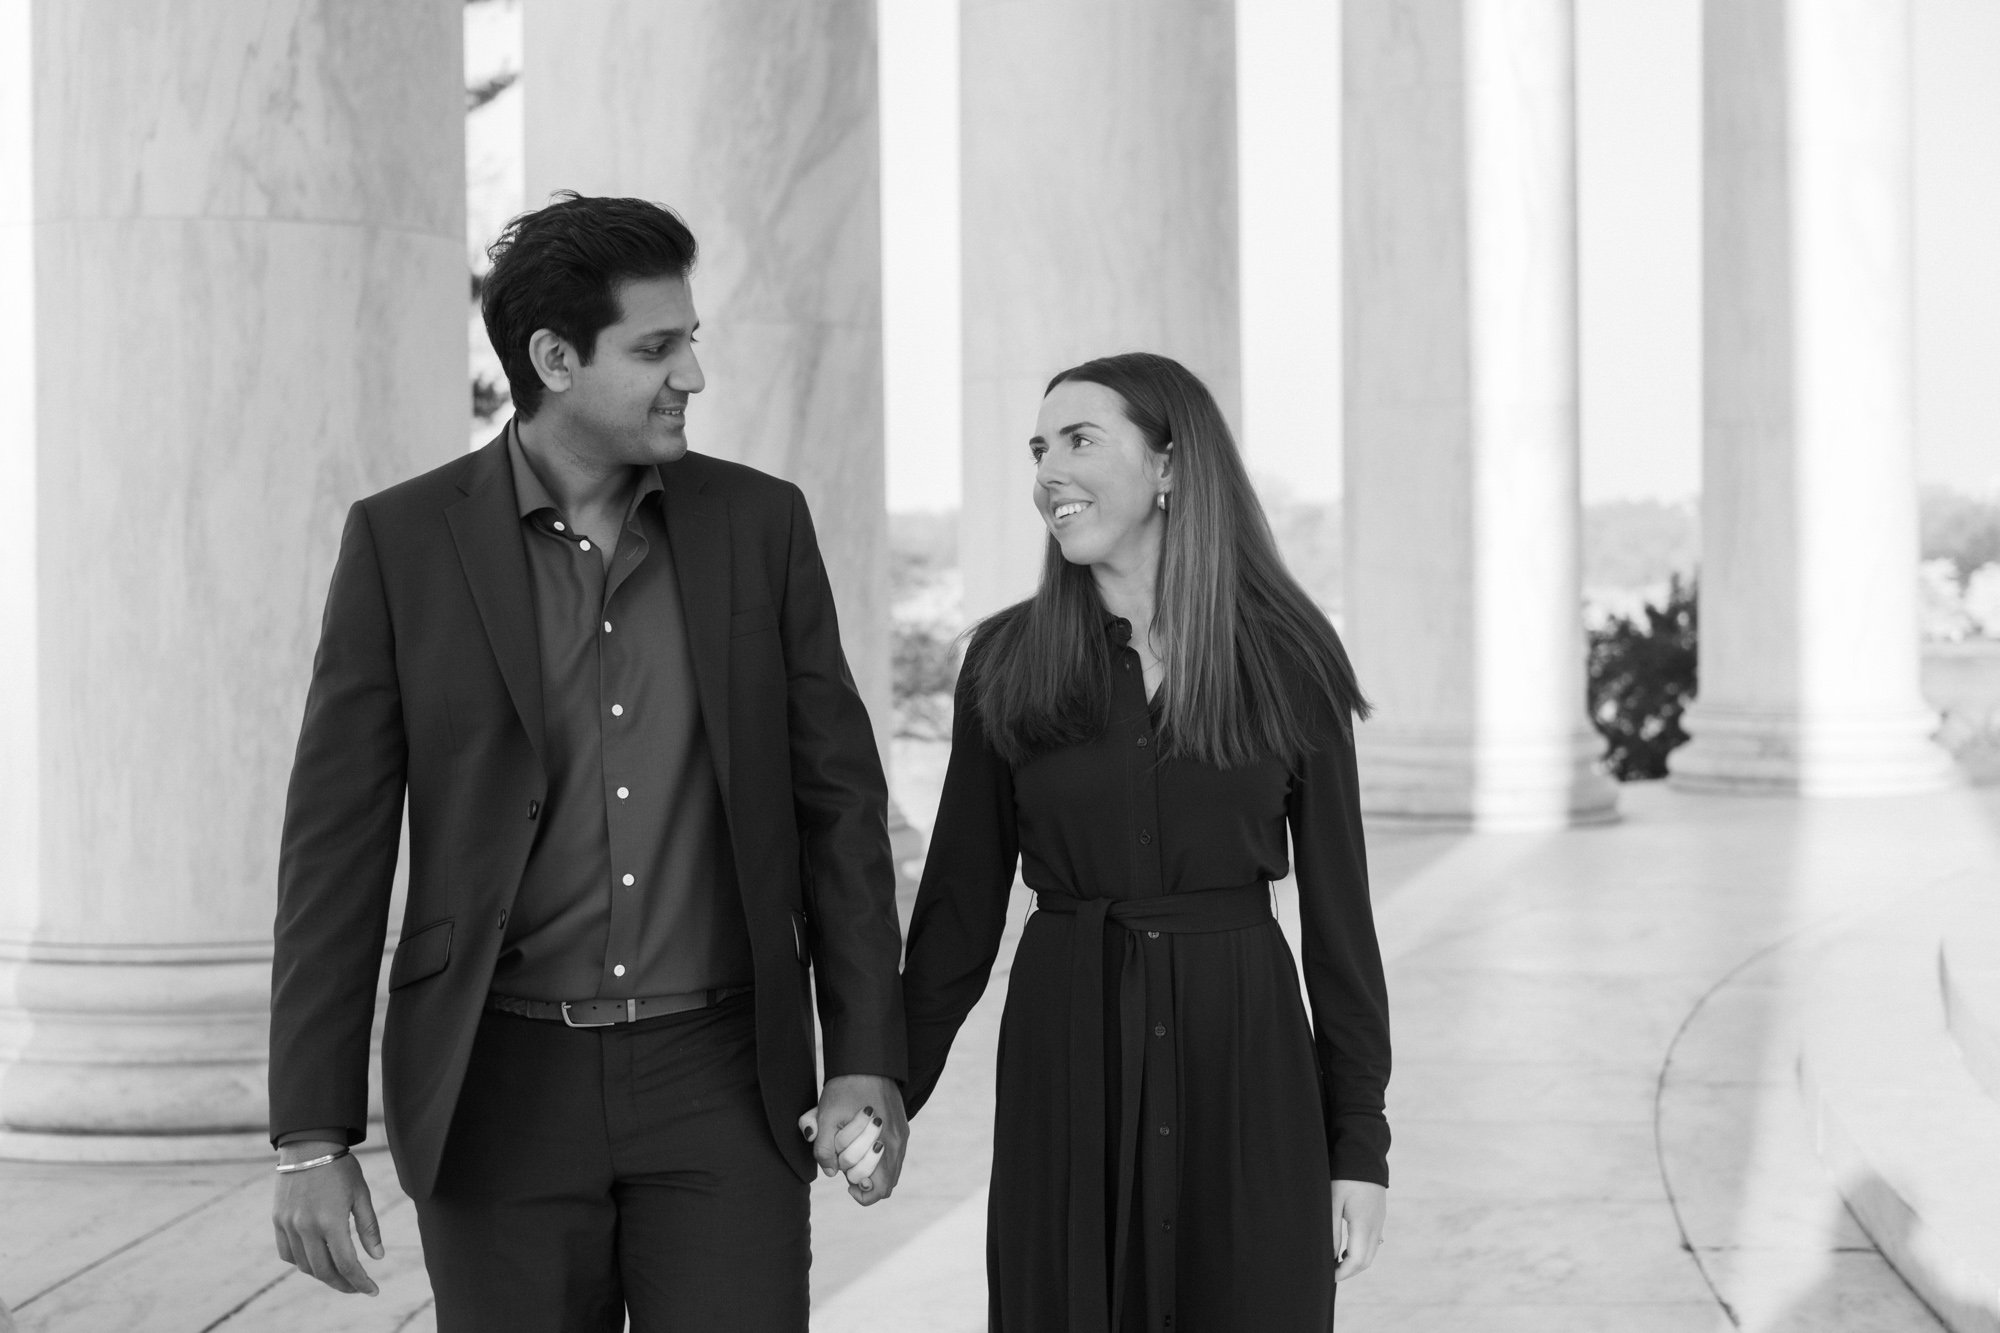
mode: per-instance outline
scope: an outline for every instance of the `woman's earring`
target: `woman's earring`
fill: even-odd
[[[1161,512],[1167,511],[1167,501],[1166,492],[1162,491],[1156,494],[1156,505]]]

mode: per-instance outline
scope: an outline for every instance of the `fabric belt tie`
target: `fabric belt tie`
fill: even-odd
[[[489,993],[485,1004],[486,1010],[534,1019],[562,1022],[571,1027],[605,1027],[705,1008],[729,998],[751,992],[751,986],[735,986],[656,996],[621,999],[596,999],[567,1002],[534,1000]]]
[[[1113,1164],[1118,1210],[1111,1268],[1106,1272],[1104,1163],[1106,1104],[1104,1038],[1106,991],[1103,938],[1108,922],[1133,935],[1207,933],[1247,929],[1273,920],[1267,881],[1245,885],[1118,901],[1038,891],[1037,910],[1077,917],[1070,944],[1068,1258],[1069,1327],[1072,1333],[1110,1333],[1123,1292],[1131,1204],[1138,1161],[1140,1099],[1145,1046],[1148,953],[1135,938],[1128,938],[1118,979],[1121,1090],[1117,1154]]]

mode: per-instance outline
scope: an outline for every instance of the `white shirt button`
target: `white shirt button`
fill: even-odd
[[[560,521],[556,521],[553,525],[554,529],[559,532],[566,531],[566,525]]]
[[[616,795],[622,800],[628,798],[629,794],[629,789],[622,786],[617,789]]]
[[[587,552],[592,549],[590,541],[586,539],[579,542],[580,549]]]
[[[614,966],[613,971],[615,976],[622,977],[625,973],[625,969],[624,965],[620,964]]]
[[[635,882],[635,875],[628,873],[623,876],[623,883],[627,886],[632,886]]]
[[[623,711],[622,705],[614,704],[610,710],[613,716],[622,716]]]
[[[603,624],[604,631],[607,633],[611,633],[613,628],[612,623],[606,620]]]

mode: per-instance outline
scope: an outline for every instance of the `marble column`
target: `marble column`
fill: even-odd
[[[868,0],[832,0],[803,6],[786,0],[528,0],[525,13],[526,181],[530,208],[558,189],[649,198],[670,205],[688,222],[702,249],[691,287],[704,328],[700,352],[709,385],[690,405],[689,438],[695,450],[743,462],[800,484],[811,506],[840,614],[846,652],[886,757],[890,702],[881,330],[880,186],[875,8]]]
[[[1352,0],[1344,10],[1345,413],[1346,629],[1362,685],[1380,710],[1359,732],[1364,808],[1374,815],[1483,828],[1545,828],[1612,817],[1616,793],[1594,766],[1602,745],[1585,718],[1579,560],[1573,24],[1570,0]]]
[[[1029,499],[1034,473],[1027,446],[1046,380],[1066,365],[1117,352],[1148,349],[1179,359],[1208,383],[1233,426],[1241,427],[1233,0],[961,0],[963,291],[964,362],[960,555],[967,617],[981,616],[1032,593],[1038,579],[1047,533]]]
[[[265,1042],[276,853],[284,792],[324,595],[347,503],[462,449],[466,408],[460,17],[459,0],[225,0],[197,6],[106,0],[27,0],[0,8],[0,393],[13,425],[0,435],[0,464],[17,498],[0,530],[0,847],[0,1155],[76,1159],[199,1157],[266,1148]]]
[[[1952,779],[1950,758],[1929,739],[1936,722],[1920,697],[1915,568],[1918,554],[1913,442],[1910,0],[1712,0],[1704,10],[1704,424],[1699,697],[1684,721],[1692,739],[1669,758],[1672,781],[1690,789],[1838,794],[1924,790]]]

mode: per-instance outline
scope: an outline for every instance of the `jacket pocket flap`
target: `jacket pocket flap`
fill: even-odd
[[[396,950],[390,971],[389,988],[394,990],[442,971],[449,965],[453,922],[445,920],[427,926],[401,940]]]
[[[732,637],[739,637],[767,629],[775,628],[777,624],[777,614],[775,606],[769,603],[736,612],[731,614],[730,633]]]

